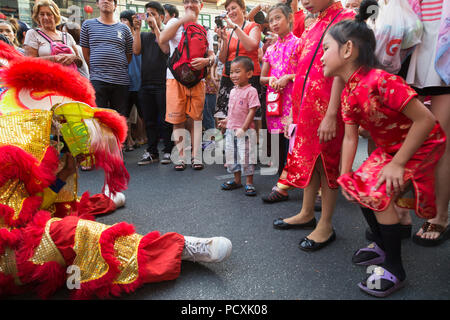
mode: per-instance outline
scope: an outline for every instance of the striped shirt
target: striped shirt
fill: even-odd
[[[435,21],[439,21],[441,18],[442,13],[443,9],[443,0],[422,0],[421,3],[422,21],[426,22],[427,20],[428,22]]]
[[[133,39],[131,31],[126,25],[119,22],[112,25],[107,25],[102,23],[96,19],[85,20],[81,29],[80,40],[80,47],[90,48],[90,57],[89,61],[90,67],[90,80],[96,80],[119,85],[130,85],[130,81],[128,73],[128,65],[127,54],[132,54],[132,49]]]

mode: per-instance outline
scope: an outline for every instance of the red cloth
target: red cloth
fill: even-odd
[[[49,233],[53,241],[58,249],[61,253],[64,258],[67,265],[71,265],[74,260],[76,255],[73,249],[75,238],[75,234],[77,225],[79,218],[75,216],[69,216],[60,221],[56,221],[51,224]]]
[[[351,77],[347,83],[342,95],[342,112],[345,123],[360,125],[370,132],[372,138],[378,147],[357,171],[342,175],[338,180],[339,184],[359,202],[363,205],[377,211],[385,211],[393,196],[386,193],[386,183],[377,190],[372,190],[378,180],[378,174],[383,167],[390,162],[402,145],[412,125],[412,121],[402,113],[403,108],[418,94],[409,87],[401,77],[390,74],[382,70],[374,69],[368,71],[360,68]],[[427,219],[433,218],[436,214],[434,181],[435,177],[434,170],[445,149],[446,136],[437,122],[428,138],[405,165],[404,181],[411,180],[415,191],[414,202],[408,203],[401,200],[397,201],[398,206],[414,209],[419,217]]]
[[[138,281],[143,283],[156,282],[177,279],[181,270],[181,256],[184,246],[184,236],[177,233],[170,232],[161,236],[158,231],[153,231],[144,236],[139,245],[138,257],[139,267],[139,273],[143,278]],[[63,256],[67,265],[72,265],[76,254],[73,249],[77,225],[80,218],[75,216],[68,216],[61,220],[52,223],[50,229],[50,235],[56,246]]]
[[[96,194],[90,197],[87,192],[83,194],[78,205],[78,214],[82,219],[84,215],[93,215],[93,216],[112,212],[116,210],[116,206],[114,202],[110,198],[103,194]]]
[[[305,17],[306,17],[305,13],[301,10],[300,10],[296,12],[293,17],[293,27],[292,31],[295,36],[299,38],[301,37],[305,29]]]

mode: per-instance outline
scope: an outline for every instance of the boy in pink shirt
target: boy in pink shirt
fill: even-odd
[[[257,149],[256,146],[256,134],[246,134],[248,129],[254,129],[253,121],[256,111],[260,106],[257,90],[248,83],[253,74],[254,66],[250,58],[243,56],[238,56],[232,61],[230,71],[230,78],[235,85],[230,94],[227,118],[219,122],[219,127],[226,127],[225,153],[226,157],[226,165],[228,173],[234,173],[234,180],[225,182],[220,186],[224,190],[232,190],[242,187],[241,178],[242,175],[246,176],[245,194],[249,196],[256,196],[256,190],[253,184],[253,177],[256,161],[255,153]],[[255,139],[248,138],[254,135]]]

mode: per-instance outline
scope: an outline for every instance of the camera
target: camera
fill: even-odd
[[[222,28],[224,27],[223,20],[226,16],[227,15],[226,13],[222,13],[221,15],[215,17],[215,23],[218,28]]]
[[[139,21],[141,21],[146,20],[146,19],[148,16],[148,14],[146,13],[137,13],[136,16]]]
[[[269,22],[268,21],[266,14],[262,11],[258,11],[254,17],[254,20],[257,24],[262,25]]]

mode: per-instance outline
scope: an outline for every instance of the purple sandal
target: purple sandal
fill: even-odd
[[[367,279],[366,283],[361,282],[357,285],[361,290],[370,295],[377,297],[386,297],[396,291],[404,287],[406,280],[401,281],[394,275],[385,269],[381,267],[376,267],[373,272],[371,276]],[[386,280],[394,284],[394,285],[385,291],[377,290],[377,283],[380,287],[380,280],[382,279]]]
[[[365,247],[360,249],[355,252],[352,258],[352,262],[358,265],[364,266],[377,265],[382,264],[385,260],[385,252],[374,242]],[[363,253],[373,253],[379,256],[370,259],[368,260],[363,260],[359,257],[358,256]]]

